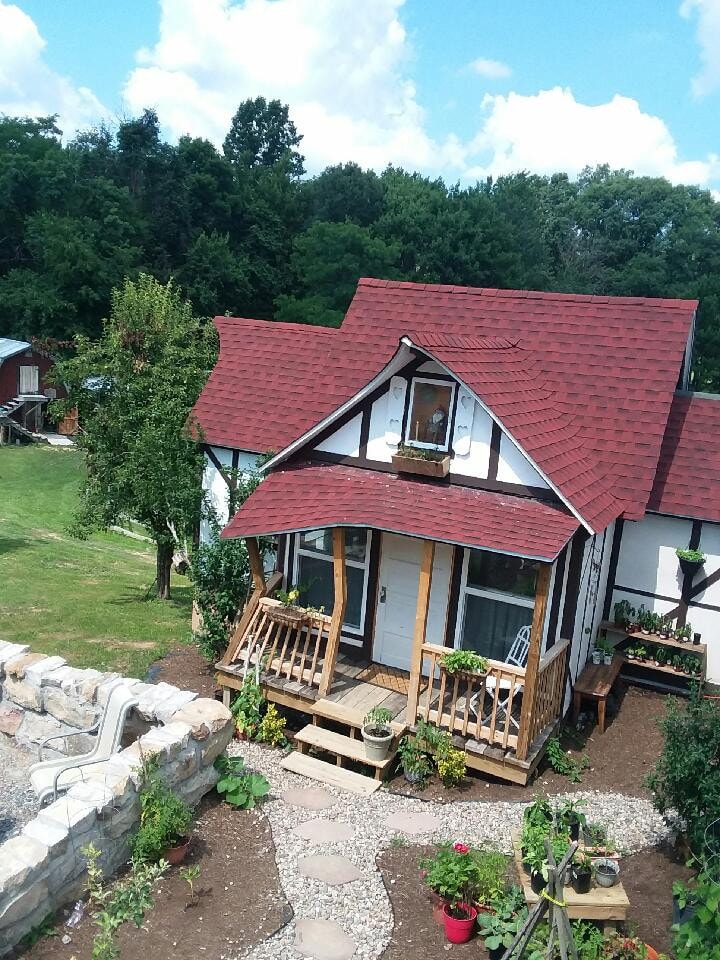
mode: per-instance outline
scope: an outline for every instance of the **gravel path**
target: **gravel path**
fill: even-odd
[[[525,803],[464,801],[440,804],[402,796],[381,790],[365,798],[303,778],[279,768],[280,753],[246,742],[233,741],[227,752],[245,757],[247,769],[262,772],[271,783],[271,796],[261,809],[270,821],[281,883],[297,919],[314,918],[336,921],[358,946],[355,955],[360,960],[377,960],[389,942],[393,921],[391,907],[375,860],[379,852],[394,842],[424,843],[461,840],[471,844],[511,852],[510,832],[520,827]],[[585,798],[587,819],[607,823],[611,839],[628,853],[659,844],[671,830],[646,800],[610,793],[572,793],[572,799]],[[316,854],[343,854],[361,870],[362,879],[334,887],[298,874],[298,857]],[[295,835],[292,828],[316,819],[347,823],[353,830],[352,839],[341,842],[314,844]],[[294,920],[276,935],[243,956],[251,960],[297,960]],[[325,809],[314,811],[286,803],[280,796],[285,790],[321,786],[333,804]],[[413,816],[431,814],[438,821],[429,831],[404,834],[386,824],[387,818],[398,815],[410,827]]]
[[[38,810],[37,797],[30,785],[28,771],[29,767],[36,759],[33,755],[9,743],[7,738],[0,734],[0,843],[19,831],[24,824],[34,817]]]

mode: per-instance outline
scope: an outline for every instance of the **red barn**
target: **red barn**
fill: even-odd
[[[0,423],[22,438],[32,439],[31,435],[39,432],[44,428],[48,401],[67,395],[63,388],[49,385],[47,379],[54,362],[50,355],[27,342],[0,337]]]

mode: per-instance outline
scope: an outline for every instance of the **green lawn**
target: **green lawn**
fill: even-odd
[[[73,538],[66,532],[73,513],[83,469],[82,458],[78,452],[59,447],[0,447],[0,639],[30,644],[34,651],[61,655],[75,666],[117,670],[131,676],[143,677],[150,663],[175,643],[190,641],[191,586],[185,578],[173,577],[171,602],[145,599],[155,573],[153,546],[111,533],[96,534],[84,542]]]

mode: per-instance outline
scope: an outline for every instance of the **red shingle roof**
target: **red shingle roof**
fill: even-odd
[[[677,393],[674,398],[660,455],[657,473],[647,509],[666,514],[720,522],[720,397]]]
[[[387,473],[332,464],[298,463],[271,471],[221,533],[223,537],[253,536],[284,533],[297,530],[346,526],[368,527],[407,535],[545,560],[554,559],[579,526],[576,518],[563,508],[549,503],[433,481],[414,480]]]
[[[602,530],[623,510],[609,491],[609,485],[597,465],[595,455],[587,449],[579,420],[561,399],[545,378],[534,356],[520,346],[504,339],[451,336],[432,333],[408,335],[410,341],[442,364],[481,399],[566,499],[595,530]]]

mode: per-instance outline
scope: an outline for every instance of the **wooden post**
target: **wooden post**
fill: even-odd
[[[252,578],[255,589],[265,590],[264,567],[257,539],[253,537],[248,537],[245,542],[248,554]]]
[[[535,704],[543,633],[547,606],[552,565],[548,563],[542,563],[539,568],[528,655],[526,667],[519,733],[516,754],[519,760],[525,760],[530,745],[529,736]]]
[[[425,642],[426,636],[426,629],[429,606],[435,547],[435,541],[425,540],[423,544],[414,630],[406,719],[409,725],[414,725],[416,719],[422,668],[422,646]]]
[[[334,607],[326,647],[318,696],[323,697],[328,693],[333,679],[339,646],[341,632],[347,601],[347,582],[345,562],[345,533],[344,528],[337,527],[332,530],[333,551]]]
[[[229,644],[223,657],[219,662],[219,665],[227,665],[232,663],[238,646],[238,642],[243,636],[260,600],[267,592],[267,586],[264,575],[263,563],[259,548],[257,538],[246,538],[245,542],[248,553],[251,573],[254,589],[243,610],[232,632]]]

